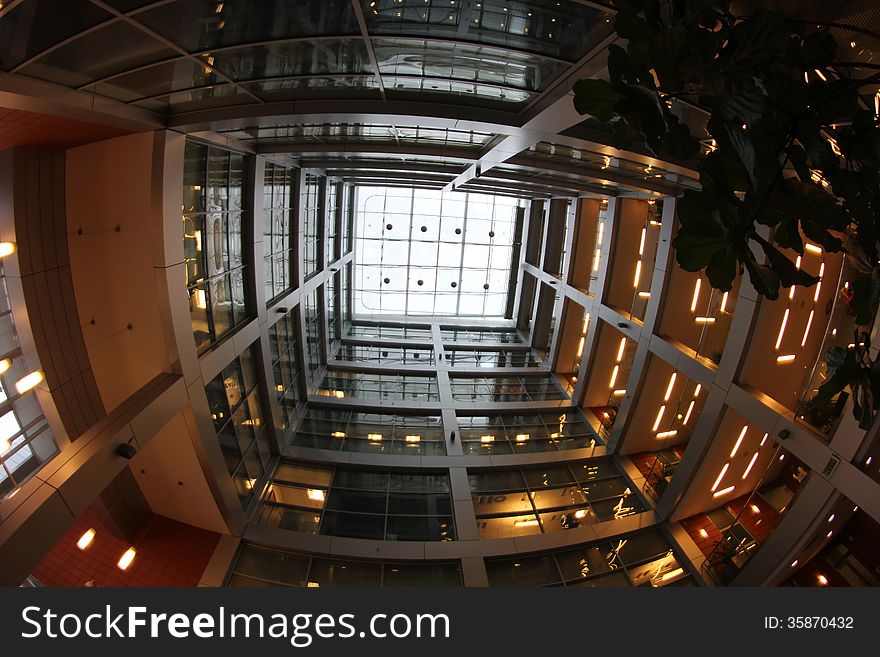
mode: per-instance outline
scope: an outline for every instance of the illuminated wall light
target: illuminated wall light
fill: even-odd
[[[307,489],[307,496],[309,500],[321,502],[325,502],[325,492],[320,489]]]
[[[641,260],[638,260],[636,266],[634,278],[634,288],[638,288],[640,279],[641,269]]]
[[[720,312],[724,313],[726,311],[726,307],[728,300],[729,293],[728,292],[724,292],[721,303],[720,308]]]
[[[796,558],[790,565],[791,568],[795,568],[798,564],[799,562]]]
[[[375,442],[382,441],[383,439],[383,435],[378,433],[369,433],[367,437],[369,441],[373,441]]]
[[[650,298],[650,293],[648,292],[639,292],[638,295],[641,298],[645,299]]]
[[[15,252],[15,244],[11,242],[0,242],[0,257],[5,257],[10,255]]]
[[[419,435],[406,435],[405,438],[405,442],[408,443],[414,444],[415,443],[419,443],[421,439]]]
[[[625,349],[626,343],[626,339],[625,337],[620,340],[618,351],[616,358],[616,362],[619,363],[622,361]]]
[[[583,335],[579,340],[576,357],[578,358],[582,357],[584,349],[585,343],[585,338]]]
[[[745,480],[749,475],[751,471],[757,460],[759,453],[757,450],[753,455],[749,462],[749,463],[742,476],[742,479]]]
[[[748,423],[742,429],[736,442],[730,454],[731,459],[735,457],[748,429]]]
[[[780,327],[775,345],[775,349],[778,350],[780,347],[783,337],[790,311],[787,307],[784,312],[783,318]]]
[[[776,358],[777,363],[788,363],[794,361],[797,355],[791,354],[786,355],[780,356]]]
[[[713,492],[716,491],[728,469],[730,464],[726,463],[722,468],[717,478],[712,486],[710,490]]]
[[[639,251],[639,255],[641,256],[644,254],[644,250],[646,235],[646,228],[643,228],[641,232]]]
[[[678,373],[672,373],[664,397],[664,401],[668,401],[672,393],[675,382]]]
[[[820,574],[819,574],[817,578],[818,583],[822,586],[827,586],[828,584],[828,580],[824,575]]]
[[[344,398],[345,396],[345,392],[341,390],[335,390],[334,392],[333,390],[333,395],[337,398]]]
[[[666,431],[655,434],[657,439],[663,439],[673,437],[677,435],[677,430],[669,430],[671,431]]]
[[[590,320],[590,316],[587,312],[584,317],[583,323],[582,326],[582,334],[587,335]]]
[[[731,492],[735,489],[735,486],[730,486],[714,493],[712,497],[717,498],[723,496]]]
[[[779,460],[780,462],[784,460],[785,456],[783,453],[781,456],[780,454]]]
[[[695,401],[691,400],[685,415],[682,421],[682,425],[687,425],[695,405]]]
[[[660,582],[664,582],[678,577],[684,573],[683,568],[679,567],[675,569],[666,573],[660,578]]]
[[[520,527],[527,526],[536,526],[539,524],[537,519],[521,519],[523,520],[518,520],[514,522],[514,526]]]
[[[286,390],[285,389],[283,384],[277,384],[276,387],[276,391],[280,393],[282,393]]]
[[[593,271],[596,272],[599,270],[600,260],[601,256],[600,249],[596,248],[594,256],[593,267]]]
[[[3,439],[0,443],[0,456],[6,453],[11,447],[11,443],[9,439]]]
[[[88,528],[78,540],[76,544],[77,548],[81,550],[85,550],[91,545],[95,537],[96,531],[92,528]]]
[[[307,582],[307,588],[320,588],[320,583],[318,582],[311,581]]]
[[[609,385],[609,388],[614,388],[618,374],[619,370],[619,365],[615,365],[613,369]]]
[[[696,398],[698,397],[700,392],[701,392],[701,384],[697,384],[694,391],[693,397]]]
[[[581,519],[585,517],[587,515],[587,511],[584,509],[580,509],[575,512],[575,516],[577,519]]]
[[[11,361],[9,358],[5,358],[0,361],[0,375],[6,372],[11,366]]]
[[[612,395],[615,396],[623,396],[627,393],[625,389],[615,389],[617,390],[613,390]]]
[[[195,289],[194,300],[195,306],[201,309],[205,309],[207,307],[206,294],[205,290],[201,289]]]
[[[495,439],[495,435],[482,435],[480,439],[481,444],[486,444],[493,443]]]
[[[765,433],[760,443],[760,447],[763,447],[767,440],[769,434],[767,433]]]
[[[695,317],[694,321],[697,324],[714,324],[716,320],[714,317]]]
[[[665,410],[665,405],[661,405],[652,428],[652,431],[656,432],[662,420]]]
[[[699,535],[703,538],[707,538],[709,534],[708,533],[706,529],[702,528],[699,531]]]
[[[525,442],[529,440],[529,434],[517,434],[515,440],[516,438],[516,442]]]
[[[121,570],[125,571],[131,566],[135,558],[137,550],[133,547],[129,547],[123,554],[120,558],[117,563],[117,567]]]
[[[345,438],[346,436],[345,432],[340,431],[336,431],[331,433],[331,436],[335,438]]]
[[[815,254],[820,254],[824,251],[818,246],[810,243],[805,243],[804,246],[805,250]]]
[[[789,296],[789,300],[793,300],[794,298],[796,288],[795,284],[790,287],[788,298]]]
[[[701,283],[701,279],[699,278],[695,281],[695,286],[691,306],[690,308],[691,312],[695,312],[698,303],[700,291]]]
[[[15,388],[19,394],[24,394],[34,388],[45,378],[41,371],[36,371],[30,373],[15,383]]]
[[[760,513],[760,509],[756,504],[752,504],[750,507],[752,512],[755,514],[759,514]]]
[[[824,276],[825,264],[823,261],[820,265],[819,276],[819,280],[816,285],[816,289],[814,295],[814,303],[818,302],[820,294],[821,288],[821,280]]]
[[[811,308],[808,318],[802,340],[801,346],[804,347],[808,338],[809,333],[813,319],[814,315],[814,310]]]

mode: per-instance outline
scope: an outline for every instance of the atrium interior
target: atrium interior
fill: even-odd
[[[703,274],[678,267],[674,246],[681,194],[700,187],[695,161],[664,161],[645,148],[614,149],[607,125],[574,109],[572,85],[579,79],[607,77],[607,47],[616,42],[614,2],[569,0],[3,0],[0,11],[0,586],[573,586],[877,586],[880,582],[880,423],[861,429],[845,391],[823,415],[811,403],[828,372],[828,348],[849,345],[858,326],[845,300],[854,273],[849,259],[808,240],[797,267],[821,279],[814,287],[784,287],[776,301],[760,296],[744,274],[724,293]],[[873,2],[828,2],[847,22],[876,29],[880,16]],[[873,62],[880,57],[876,32],[837,35]],[[678,102],[673,111],[696,133],[707,119],[702,108]]]

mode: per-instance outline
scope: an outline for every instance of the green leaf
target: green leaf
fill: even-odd
[[[575,108],[578,113],[584,115],[591,115],[601,121],[610,121],[618,115],[614,108],[616,104],[623,96],[614,89],[609,81],[595,79],[584,79],[576,82],[572,87],[575,94],[574,101]]]
[[[610,144],[616,148],[625,150],[631,148],[635,140],[637,133],[635,129],[630,125],[626,119],[621,118],[613,123],[612,133],[610,139]]]
[[[699,152],[699,141],[693,137],[685,124],[679,123],[675,123],[667,134],[664,143],[664,150],[673,157],[680,160],[687,160],[695,157]]]
[[[706,275],[710,282],[713,288],[726,292],[732,289],[733,281],[737,274],[738,264],[737,258],[733,255],[726,252],[720,251],[713,256],[705,270]]]
[[[630,41],[644,41],[650,39],[652,35],[652,31],[649,25],[634,12],[631,8],[623,7],[617,15],[614,25],[615,30],[619,36]]]
[[[744,263],[749,274],[751,283],[759,294],[771,300],[777,299],[779,295],[779,277],[772,269],[764,265],[759,264],[753,257],[747,257]]]

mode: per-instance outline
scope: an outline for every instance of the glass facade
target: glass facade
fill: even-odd
[[[490,586],[571,586],[584,588],[660,586],[693,586],[693,581],[675,553],[671,543],[659,529],[645,532],[626,534],[609,541],[596,542],[556,551],[533,555],[487,559],[486,566]]]
[[[332,450],[355,452],[413,455],[446,455],[446,449],[442,420],[439,415],[394,414],[354,411],[310,406],[293,437],[292,445]]]
[[[292,214],[291,203],[294,178],[294,170],[267,161],[265,168],[264,189],[264,232],[263,239],[266,279],[266,298],[267,302],[280,296],[294,287],[297,282],[294,269],[295,259],[294,242],[291,238]]]
[[[186,278],[193,332],[197,349],[204,351],[249,317],[250,311],[245,282],[247,263],[245,256],[244,237],[246,208],[243,204],[243,191],[245,184],[245,159],[243,155],[187,140],[185,154],[182,221]]]
[[[530,414],[525,412],[485,415],[458,415],[458,423],[464,453],[486,455],[539,452],[593,447],[602,443],[595,431],[584,422],[575,409],[561,409]]]
[[[436,377],[431,375],[408,375],[369,373],[354,371],[330,369],[317,394],[337,398],[353,398],[365,400],[407,400],[428,402],[440,400]]]
[[[322,238],[321,231],[325,222],[325,177],[306,172],[301,196],[303,220],[303,233],[302,238],[304,279],[308,280],[322,268]]]
[[[233,587],[287,586],[316,588],[337,587],[412,587],[416,586],[439,587],[462,587],[461,569],[458,562],[420,562],[402,563],[355,560],[315,556],[266,548],[245,543],[239,552],[226,585]]]
[[[326,361],[324,354],[324,341],[325,335],[324,310],[321,304],[322,298],[320,294],[320,290],[317,288],[306,296],[302,304],[305,315],[306,339],[306,349],[307,353],[309,378],[312,382]]]
[[[595,523],[614,520],[643,511],[645,507],[629,481],[624,477],[611,458],[598,458],[589,461],[567,465],[524,470],[493,470],[484,472],[469,470],[470,485],[481,538],[500,538],[565,530]]]
[[[529,350],[445,350],[446,358],[450,366],[495,368],[516,367],[537,367],[541,365],[535,354]]]
[[[393,325],[373,324],[358,322],[354,322],[351,326],[348,333],[352,337],[361,337],[388,340],[402,339],[431,341],[432,337],[432,331],[430,326],[418,325],[403,325],[397,326]]]
[[[251,346],[205,386],[210,412],[229,474],[232,478],[242,506],[246,509],[253,498],[255,489],[273,461],[272,434],[265,421],[266,393],[257,367],[258,353],[256,346]]]
[[[470,328],[463,328],[445,327],[441,326],[441,337],[444,343],[522,343],[523,339],[517,330],[512,328],[505,329],[489,328],[484,329]]]
[[[537,375],[505,376],[451,376],[452,396],[458,401],[507,402],[523,402],[568,399],[566,394],[552,375]]]
[[[301,399],[300,387],[302,370],[298,362],[300,358],[296,327],[296,309],[288,312],[270,327],[269,332],[270,353],[272,361],[276,398],[282,411],[283,419],[282,428],[286,429],[290,424],[290,419]]]
[[[313,468],[286,461],[279,465],[260,512],[260,522],[273,527],[308,533],[390,541],[450,541],[455,539],[448,474],[440,474]]]
[[[424,365],[431,365],[435,363],[433,348],[368,345],[343,343],[336,355],[336,359],[340,361],[379,364]]]

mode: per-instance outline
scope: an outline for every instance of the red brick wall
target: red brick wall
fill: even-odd
[[[90,507],[46,555],[32,574],[46,586],[81,587],[91,579],[100,587],[184,587],[197,585],[219,539],[218,534],[178,522],[155,514],[146,524],[133,544],[137,551],[134,563],[124,572],[115,565],[130,544],[126,540],[113,535],[102,523],[98,513]],[[76,542],[89,527],[96,529],[96,535],[91,545],[84,551],[77,548]]]

